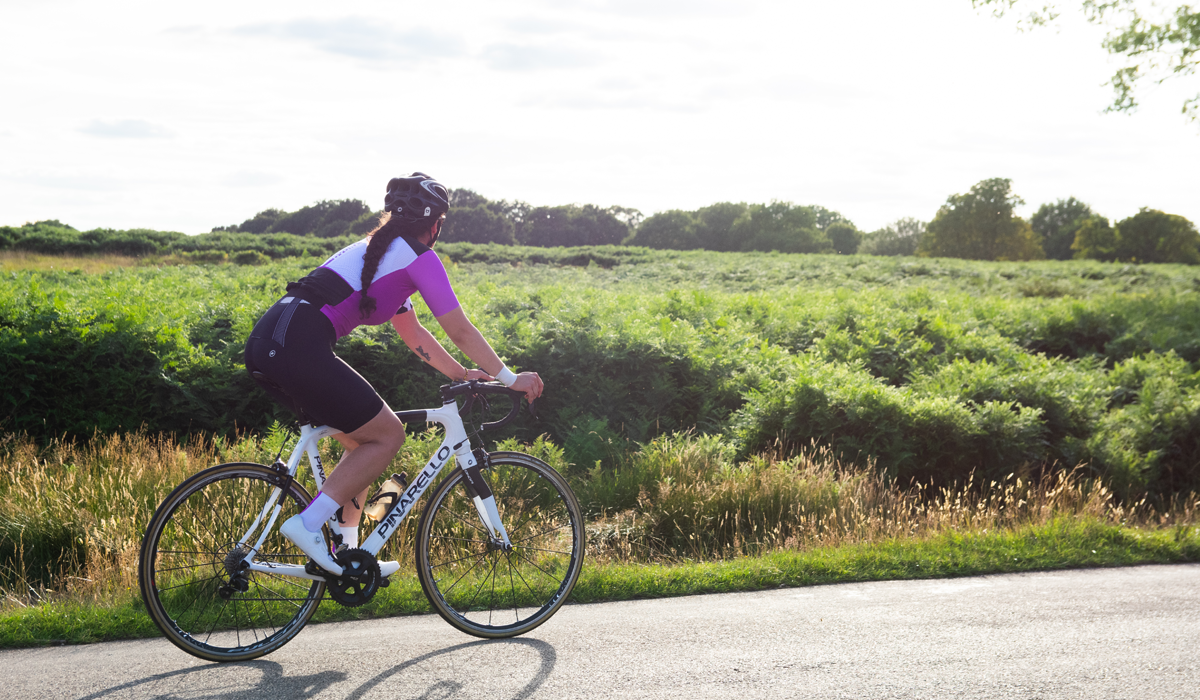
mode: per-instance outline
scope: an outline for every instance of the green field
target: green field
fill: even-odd
[[[937,480],[1086,464],[1122,492],[1168,493],[1195,487],[1200,446],[1197,362],[1200,356],[1200,272],[1187,266],[1106,264],[1089,262],[996,263],[898,258],[646,251],[597,265],[605,251],[576,252],[575,266],[524,261],[547,249],[446,246],[451,275],[466,309],[511,365],[541,372],[547,381],[542,422],[523,424],[517,435],[529,440],[544,432],[567,450],[568,460],[586,468],[659,435],[685,430],[726,436],[743,456],[778,445],[786,454],[815,440],[850,462],[874,465],[899,479]],[[98,274],[64,271],[10,272],[0,290],[0,344],[5,402],[0,428],[43,439],[140,428],[184,434],[260,430],[289,417],[256,391],[241,366],[242,343],[257,316],[295,279],[319,262],[312,258],[258,266],[218,265],[124,268]],[[338,351],[375,384],[394,408],[423,406],[441,381],[406,350],[389,327],[357,330]],[[479,261],[494,253],[506,262]]]
[[[464,307],[511,366],[539,371],[548,385],[538,421],[527,419],[506,436],[528,444],[569,476],[589,515],[589,568],[576,600],[714,590],[702,581],[738,580],[732,588],[917,575],[921,558],[886,564],[913,546],[939,562],[965,547],[1016,554],[1014,569],[1195,559],[1194,513],[1200,466],[1200,272],[1189,266],[1067,262],[995,263],[937,259],[655,251],[634,248],[540,249],[459,244],[439,246]],[[128,576],[142,524],[169,486],[205,465],[240,455],[263,461],[285,437],[271,425],[290,418],[253,387],[240,364],[242,342],[259,314],[320,259],[312,256],[255,265],[112,261],[99,267],[6,262],[0,293],[0,351],[4,404],[0,423],[0,584],[7,592],[7,629],[34,615],[88,618],[69,609],[133,610]],[[388,328],[360,329],[338,347],[396,409],[432,406],[440,377],[431,375]],[[861,562],[829,567],[828,578],[720,572],[780,568],[770,556]],[[1019,532],[1058,527],[1071,543],[1025,559]],[[1003,570],[1003,557],[980,556],[972,565],[934,567],[932,576]],[[1088,555],[1097,539],[1142,543],[1113,558]],[[74,632],[45,632],[38,640],[113,637],[77,624]],[[419,461],[427,441],[418,435],[396,465]],[[377,615],[416,609],[380,600]]]

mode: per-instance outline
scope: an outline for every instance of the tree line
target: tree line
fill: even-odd
[[[656,249],[942,257],[982,260],[1090,259],[1104,261],[1200,264],[1200,235],[1191,220],[1149,208],[1114,223],[1074,197],[1042,205],[1027,221],[1014,213],[1023,202],[1006,178],[994,178],[979,182],[963,194],[952,194],[929,221],[904,217],[876,231],[862,232],[846,216],[821,206],[778,201],[762,204],[721,202],[694,210],[673,209],[647,216],[632,207],[584,205],[536,206],[521,201],[491,200],[469,189],[454,190],[442,240],[446,242],[548,248],[589,246],[640,247]],[[117,231],[102,228],[82,233],[55,220],[0,229],[0,247],[61,254],[120,253],[132,255],[177,254],[203,262],[219,262],[213,255],[237,256],[242,263],[302,254],[318,255],[335,250],[377,227],[380,214],[358,199],[320,201],[292,212],[269,208],[238,224],[217,227],[201,236],[145,230]]]
[[[777,201],[766,204],[721,202],[692,211],[673,209],[645,217],[634,208],[587,205],[535,206],[521,201],[491,200],[469,189],[453,190],[443,241],[543,247],[594,245],[629,245],[671,250],[758,251],[946,257],[981,260],[1092,259],[1104,261],[1200,263],[1200,237],[1194,224],[1183,217],[1148,208],[1114,224],[1074,197],[1042,205],[1028,221],[1015,215],[1014,209],[1025,202],[1013,192],[1010,179],[994,178],[979,182],[964,194],[952,194],[929,222],[904,217],[878,230],[864,233],[842,214],[819,206]],[[375,226],[379,215],[358,199],[316,203],[291,213],[269,208],[239,225],[220,227],[213,231],[296,234],[322,236],[362,235]]]
[[[594,205],[535,206],[522,201],[491,200],[469,189],[451,190],[451,211],[442,234],[442,241],[542,247],[624,245],[676,250],[701,249],[720,251],[774,251],[794,253],[854,253],[862,237],[855,226],[839,213],[820,206],[801,206],[786,202],[755,204],[722,202],[694,211],[671,210],[645,218],[639,210],[619,206],[601,207]],[[358,199],[319,202],[292,213],[268,208],[240,224],[213,228],[213,232],[240,233],[286,233],[324,237],[362,235],[376,226],[380,215]]]

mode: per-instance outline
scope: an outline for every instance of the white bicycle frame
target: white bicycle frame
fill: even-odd
[[[473,470],[477,465],[455,399],[436,409],[399,412],[400,416],[411,417],[424,413],[426,421],[437,423],[445,429],[445,437],[438,449],[419,474],[410,484],[396,504],[361,544],[361,548],[375,556],[382,548],[453,455],[464,471]],[[239,546],[250,550],[245,560],[249,570],[312,580],[326,580],[325,576],[309,574],[304,566],[256,559],[268,534],[272,532],[282,508],[282,487],[275,486],[256,519],[239,541]],[[342,432],[329,426],[302,425],[299,439],[287,462],[287,475],[295,480],[303,454],[307,453],[318,491],[323,488],[326,478],[317,448],[319,440]],[[507,548],[512,545],[500,518],[495,499],[485,484],[473,484],[476,494],[473,500],[483,525],[497,544]],[[468,472],[465,479],[472,480]],[[265,519],[266,524],[259,530]]]

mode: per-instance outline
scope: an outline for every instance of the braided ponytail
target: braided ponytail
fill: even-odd
[[[389,213],[385,213],[378,228],[368,234],[369,242],[363,257],[364,262],[361,277],[361,296],[359,304],[361,318],[366,319],[376,310],[376,300],[367,293],[377,271],[380,260],[396,238],[415,234],[418,228],[411,222],[405,222],[399,217],[394,217]]]

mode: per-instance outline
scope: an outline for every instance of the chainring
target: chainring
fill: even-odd
[[[327,589],[331,598],[345,607],[355,607],[363,605],[371,600],[380,586],[381,572],[376,557],[366,550],[355,548],[342,550],[336,554],[335,559],[339,565],[343,567],[343,574],[339,576],[327,574]]]

